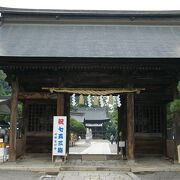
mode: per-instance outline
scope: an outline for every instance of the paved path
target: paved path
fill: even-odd
[[[117,146],[116,144],[112,144],[107,140],[91,140],[91,143],[86,143],[85,140],[83,140],[76,142],[76,143],[74,147],[70,147],[70,154],[116,154],[117,152]]]
[[[149,173],[145,172],[147,173],[136,175],[142,180],[180,180],[180,172],[159,172]]]
[[[110,148],[109,146],[109,142],[105,141],[101,142],[97,142],[95,141],[91,143],[90,147],[89,147],[85,150],[80,153],[82,154],[111,154]]]
[[[4,170],[0,170],[0,180],[55,180],[57,175],[48,175],[44,173],[37,172],[23,171],[19,171],[15,170],[17,171]]]

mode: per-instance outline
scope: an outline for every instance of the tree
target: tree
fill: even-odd
[[[5,81],[6,75],[1,69],[0,72],[0,96],[6,96],[10,95],[11,91],[9,85],[8,87],[8,83]]]
[[[0,96],[9,96],[11,91],[9,85],[8,87],[8,83],[5,81],[6,75],[1,69],[0,71]],[[9,115],[0,114],[0,120],[10,121],[9,120]]]
[[[108,110],[108,115],[110,119],[110,121],[108,122],[103,123],[103,129],[107,130],[106,131],[106,134],[105,135],[107,139],[110,139],[110,136],[113,134],[115,138],[117,136],[117,132],[118,120],[118,111],[116,105],[114,105],[114,106],[110,108],[111,107],[107,106]]]
[[[117,106],[115,105],[113,106],[111,111],[107,111],[109,112],[108,115],[113,123],[114,124],[117,126],[118,124],[118,113]]]
[[[180,98],[179,97],[175,99],[174,100],[174,101],[170,103],[170,110],[173,114],[175,112],[180,112]],[[180,80],[178,83],[177,89],[180,94]]]
[[[173,125],[174,116],[176,112],[180,112],[180,99],[179,97],[175,99],[167,105],[167,127],[168,129],[172,129]],[[177,89],[180,94],[180,82],[178,82],[178,84]]]
[[[105,136],[106,139],[110,139],[110,137],[113,133],[114,137],[115,135],[116,137],[117,127],[111,120],[108,122],[103,123],[103,129],[107,130],[106,131]]]
[[[79,122],[75,119],[74,118],[70,118],[70,129],[72,132],[79,133],[85,133],[85,128],[84,124]]]

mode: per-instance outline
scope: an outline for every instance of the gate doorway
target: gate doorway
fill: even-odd
[[[94,96],[90,97],[84,96],[84,100],[83,105],[81,101],[82,96],[78,96],[80,97],[76,97],[76,103],[71,103],[70,118],[70,129],[69,154],[79,154],[83,155],[87,154],[106,155],[118,155],[117,149],[118,150],[117,146],[118,138],[118,114],[117,107],[115,104],[115,95],[114,98],[114,104],[108,104],[109,96],[103,96],[103,102],[99,100],[99,97]],[[71,102],[75,100],[72,95]]]
[[[126,155],[126,151],[125,142],[128,137],[123,137],[124,132],[119,130],[122,128],[121,121],[120,113],[121,105],[120,94],[122,96],[126,96],[126,92],[122,95],[116,91],[131,91],[136,93],[137,89],[133,89],[129,90],[125,89],[118,89],[114,91],[117,93],[113,93],[108,96],[109,92],[107,94],[99,96],[99,106],[95,104],[97,95],[92,93],[91,101],[88,94],[83,94],[86,100],[83,100],[84,108],[80,102],[80,106],[72,107],[71,102],[73,103],[75,99],[71,99],[69,92],[62,93],[57,91],[56,93],[52,92],[57,95],[57,99],[43,100],[41,104],[39,100],[35,102],[29,101],[28,109],[28,113],[27,113],[29,121],[28,124],[28,131],[32,131],[32,133],[28,132],[27,135],[26,150],[30,152],[35,152],[37,147],[39,152],[44,152],[46,153],[51,152],[52,144],[52,120],[54,115],[63,115],[67,116],[67,155],[70,157],[80,155],[82,159],[87,156],[84,155],[95,155],[99,156],[101,155],[107,159],[107,157],[114,156],[113,159],[119,158],[122,155]],[[129,108],[124,114],[130,114],[133,116],[128,118],[130,122],[134,115],[132,109],[134,103],[128,100],[129,104]],[[82,96],[80,93],[77,97],[79,102],[82,101]],[[120,141],[124,141],[124,148],[120,148]],[[81,124],[85,131],[80,130],[77,124]],[[43,119],[43,126],[41,126],[41,119]],[[37,146],[33,146],[35,142],[37,143]],[[47,124],[45,124],[45,119],[47,119]],[[100,99],[103,96],[105,99]],[[38,131],[37,134],[33,132]],[[130,135],[129,138],[133,138]],[[34,136],[35,141],[33,139]]]

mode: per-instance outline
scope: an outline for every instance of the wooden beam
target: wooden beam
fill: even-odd
[[[55,94],[53,94],[45,92],[19,92],[18,97],[19,100],[30,99],[50,99],[55,98],[58,96]]]
[[[127,139],[128,143],[127,141],[128,150],[127,155],[129,160],[134,160],[134,94],[132,93],[128,93],[127,96],[127,128],[128,132]]]
[[[10,145],[9,152],[9,160],[11,161],[15,161],[16,159],[16,136],[17,120],[17,109],[18,97],[18,93],[19,87],[18,89],[18,84],[17,80],[15,81],[13,81],[11,85],[12,91],[11,102],[11,106],[10,123],[10,138],[9,147]]]

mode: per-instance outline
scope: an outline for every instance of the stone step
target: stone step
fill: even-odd
[[[113,171],[112,172],[102,171],[97,172],[97,171],[88,172],[76,171],[61,171],[56,178],[56,180],[72,180],[70,179],[77,180],[140,180],[136,175],[130,172],[126,173],[125,172]]]
[[[130,167],[124,167],[118,166],[114,167],[116,166],[110,167],[112,166],[107,167],[109,166],[106,167],[102,166],[104,167],[100,166],[62,166],[58,169],[61,171],[118,171],[129,172],[131,171]]]

